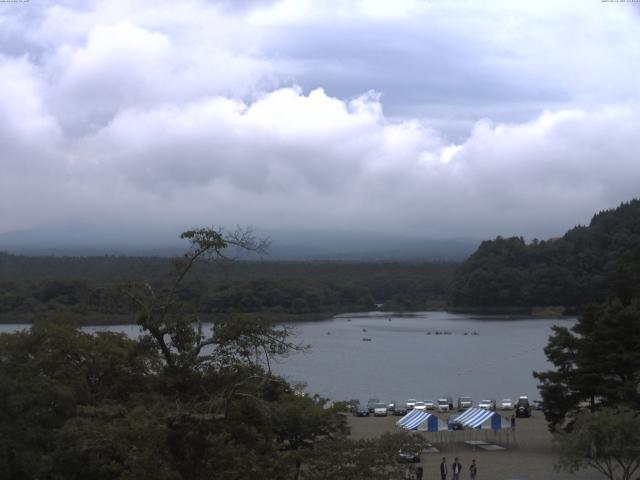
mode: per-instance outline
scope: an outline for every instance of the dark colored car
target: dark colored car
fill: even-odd
[[[398,455],[398,462],[403,463],[416,463],[420,462],[420,455],[419,453],[401,450],[399,450]]]
[[[520,398],[516,404],[515,409],[515,413],[516,417],[530,417],[531,415],[531,408],[528,400],[526,399]]]
[[[453,400],[451,396],[447,396],[443,398],[446,398],[447,400],[449,405],[449,409],[452,410],[453,410],[454,406]]]
[[[533,403],[534,410],[544,410],[544,405],[542,401],[540,400],[534,400]]]
[[[453,415],[448,417],[447,421],[448,429],[451,430],[462,430],[463,428],[463,424],[457,421],[457,416]]]
[[[471,398],[469,397],[459,397],[458,400],[458,411],[463,411],[472,407],[473,407],[473,402]]]
[[[366,406],[358,404],[356,408],[353,411],[353,416],[360,417],[369,417],[370,415],[368,408]]]
[[[349,411],[353,413],[360,405],[360,401],[357,399],[352,399],[347,402],[348,404]]]
[[[394,415],[397,416],[402,416],[406,415],[408,411],[406,405],[396,404],[396,406],[393,412]]]
[[[367,403],[367,406],[369,413],[374,413],[375,405],[380,402],[379,401],[378,399],[372,398],[373,399],[369,399]]]

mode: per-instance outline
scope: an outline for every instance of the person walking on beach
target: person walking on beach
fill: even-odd
[[[462,466],[459,461],[458,457],[456,457],[452,466],[453,480],[460,480],[459,477],[462,470]]]
[[[472,458],[472,462],[469,468],[470,476],[470,480],[477,480],[477,469],[476,460]]]
[[[440,470],[441,480],[446,480],[447,474],[448,473],[447,470],[446,459],[444,456],[440,465]]]

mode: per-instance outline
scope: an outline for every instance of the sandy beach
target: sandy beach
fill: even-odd
[[[495,433],[491,431],[465,431],[434,433],[415,433],[425,436],[439,452],[422,453],[421,458],[425,480],[440,479],[439,467],[442,457],[446,457],[449,469],[454,458],[458,457],[463,467],[462,480],[469,479],[468,469],[472,459],[476,458],[479,480],[563,480],[567,479],[594,480],[604,478],[599,473],[592,470],[584,470],[572,475],[565,472],[555,472],[554,465],[557,461],[551,435],[548,431],[542,412],[535,411],[531,418],[517,418],[515,437],[509,432]],[[356,439],[377,437],[384,433],[397,431],[395,423],[400,417],[348,417],[352,437]],[[502,446],[505,450],[486,451],[465,443],[472,440],[486,441],[490,444]],[[498,412],[506,419],[513,412]],[[446,423],[447,414],[436,414]]]

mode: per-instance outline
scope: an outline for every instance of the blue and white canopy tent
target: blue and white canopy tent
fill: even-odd
[[[464,440],[466,437],[465,443],[471,443],[478,444],[478,434],[484,430],[485,443],[489,442],[489,432],[493,431],[492,443],[502,443],[502,437],[503,431],[506,435],[506,439],[510,444],[511,438],[510,425],[508,421],[503,423],[501,415],[496,412],[475,407],[469,409],[451,420],[466,427],[451,433],[460,432],[450,437],[455,437],[459,440],[461,435]]]
[[[442,429],[438,417],[424,411],[418,410],[411,410],[411,411],[395,423],[396,425],[407,430],[415,430],[427,432],[437,432],[440,430],[446,429],[446,426]]]
[[[490,429],[496,431],[503,429],[502,418],[497,412],[479,408],[470,408],[454,419],[456,422],[461,424],[465,427],[476,429]]]
[[[485,440],[489,441],[488,433],[493,430],[495,440],[496,438],[502,439],[502,432],[506,430],[507,436],[509,436],[509,422],[503,423],[500,414],[488,410],[477,408],[471,408],[456,417],[451,419],[467,428],[459,430],[449,430],[448,425],[435,415],[419,410],[412,410],[406,415],[396,422],[397,426],[404,429],[416,431],[424,433],[432,433],[437,434],[436,441],[447,443],[454,441],[454,439],[458,441],[471,438],[477,442],[477,436],[480,431],[485,431]]]

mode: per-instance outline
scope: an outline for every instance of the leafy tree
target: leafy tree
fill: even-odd
[[[92,479],[169,480],[178,480],[182,478],[171,462],[171,454],[167,444],[168,428],[164,421],[164,414],[156,408],[150,408],[146,405],[140,404],[130,408],[117,404],[103,404],[96,407],[85,407],[74,417],[65,423],[55,437],[55,449],[51,454],[50,476],[54,479],[77,480]]]
[[[560,460],[557,467],[574,473],[588,467],[594,468],[610,480],[631,480],[640,468],[640,417],[637,410],[625,409],[604,408],[595,412],[584,411],[578,415],[572,431],[558,434],[556,439],[559,450]]]
[[[198,361],[202,349],[217,342],[213,337],[205,338],[199,318],[185,317],[179,297],[180,290],[186,277],[199,259],[208,257],[218,261],[229,260],[227,253],[230,249],[234,249],[260,253],[265,251],[268,244],[264,241],[256,240],[251,231],[240,229],[228,234],[223,231],[212,228],[200,228],[183,232],[180,237],[189,241],[191,246],[181,259],[177,260],[171,280],[157,291],[150,282],[130,284],[124,291],[139,308],[138,323],[157,346],[167,366],[189,366]],[[192,324],[195,319],[197,325],[194,329]]]
[[[405,433],[386,434],[378,439],[372,439],[352,440],[344,438],[337,440],[324,440],[319,442],[311,455],[310,462],[303,470],[302,478],[306,480],[320,480],[324,479],[345,480],[386,480],[394,478],[408,478],[415,477],[415,467],[410,464],[399,462],[398,455],[400,451],[419,453],[424,449],[426,442],[422,436]]]
[[[623,304],[627,305],[635,298],[640,298],[640,245],[634,249],[628,252],[621,258],[609,269],[608,278],[608,282],[612,287],[614,294],[620,299]]]
[[[634,408],[640,408],[640,314],[640,301],[636,300],[625,306],[616,299],[602,305],[590,307],[571,329],[555,326],[545,351],[550,362],[555,366],[555,370],[533,373],[541,382],[539,388],[544,401],[546,418],[552,431],[559,426],[565,426],[586,404],[592,411],[601,406],[615,406],[622,405]]]
[[[84,407],[104,402],[118,402],[129,396],[143,393],[150,388],[150,376],[157,372],[158,359],[154,350],[143,343],[137,343],[120,334],[102,334],[90,335],[79,331],[72,325],[59,320],[34,324],[30,330],[0,336],[0,478],[15,479],[33,479],[48,466],[47,459],[56,446],[58,433],[68,421],[78,416]]]

